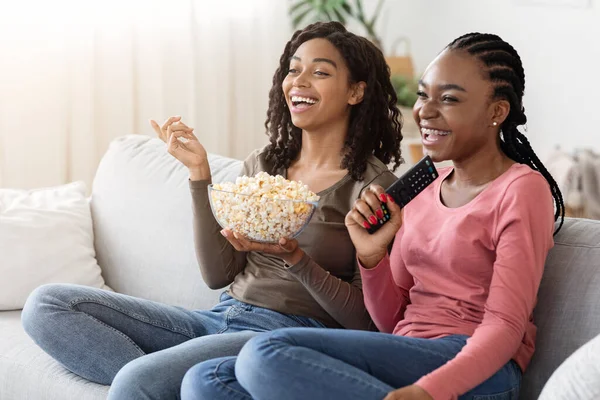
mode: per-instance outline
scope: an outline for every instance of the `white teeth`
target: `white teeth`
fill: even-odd
[[[292,96],[291,99],[292,102],[303,102],[311,104],[315,104],[317,101],[317,100],[309,98],[297,96]]]
[[[448,131],[443,131],[427,128],[421,128],[421,132],[424,134],[442,136],[448,135],[451,133]]]

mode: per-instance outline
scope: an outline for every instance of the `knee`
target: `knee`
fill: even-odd
[[[235,361],[235,357],[224,359],[216,359],[207,361],[197,364],[186,372],[181,385],[181,400],[206,400],[218,398],[223,395],[223,390],[227,390],[226,385],[231,382],[235,381],[234,365]]]
[[[43,321],[46,316],[51,315],[60,305],[59,298],[61,293],[63,293],[66,285],[62,284],[46,284],[39,287],[32,291],[28,297],[23,308],[21,316],[21,320],[23,328],[30,336],[34,337],[40,333],[42,329],[46,325]]]
[[[288,331],[293,329],[285,329],[261,334],[253,338],[245,344],[238,356],[235,366],[235,375],[242,386],[251,388],[255,385],[262,385],[261,380],[266,379],[270,379],[269,376],[277,373],[277,361],[278,355],[284,348],[294,346]]]
[[[292,328],[287,328],[261,334],[249,340],[244,346],[238,356],[238,360],[236,364],[236,368],[253,369],[264,364],[269,362],[270,359],[274,358],[274,353],[285,348],[292,347],[296,344],[293,337],[296,329]]]
[[[201,399],[205,393],[199,393],[205,391],[205,387],[208,383],[204,377],[211,376],[204,362],[196,365],[187,371],[183,379],[181,387],[181,400],[194,400]]]
[[[141,357],[131,361],[118,371],[111,384],[108,397],[109,400],[125,400],[161,398],[162,393],[166,388],[160,388],[156,386],[160,383],[164,385],[165,372],[158,365],[152,362],[147,362],[147,357]],[[178,387],[175,391],[177,394]]]
[[[265,333],[251,339],[251,340],[246,343],[240,352],[236,364],[236,373],[239,373],[243,375],[248,371],[255,371],[257,366],[263,364],[268,355],[271,333]]]

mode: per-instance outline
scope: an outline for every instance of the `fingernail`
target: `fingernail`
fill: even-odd
[[[387,200],[386,195],[382,193],[382,194],[379,195],[381,201],[385,203],[386,201],[387,203]]]
[[[377,220],[375,216],[371,215],[369,218],[370,223],[374,225],[378,224],[377,223]]]
[[[366,229],[368,229],[372,226],[368,223],[370,222],[365,221],[364,220],[363,225]]]
[[[395,202],[392,196],[388,195],[387,194],[388,199],[391,203],[395,203]]]
[[[381,209],[377,209],[379,210],[376,210],[377,217],[380,219],[382,219],[384,215],[382,210]]]
[[[220,233],[223,235],[221,236],[227,237],[227,234],[225,230],[221,230]]]
[[[233,232],[233,234],[234,238],[238,239],[238,234],[235,232]]]

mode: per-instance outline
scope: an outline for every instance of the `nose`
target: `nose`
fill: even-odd
[[[302,87],[307,88],[305,87],[310,87],[310,82],[307,77],[305,71],[303,71],[294,78],[293,85],[295,87]]]
[[[434,101],[428,100],[417,102],[419,103],[414,105],[418,108],[418,115],[420,119],[432,119],[437,117],[439,111]]]

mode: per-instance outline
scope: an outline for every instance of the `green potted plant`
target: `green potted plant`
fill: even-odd
[[[376,7],[373,15],[369,18],[365,16],[362,0],[356,0],[352,3],[348,0],[291,0],[291,4],[289,9],[289,13],[292,19],[292,27],[296,29],[314,22],[321,21],[337,21],[345,25],[349,19],[354,19],[365,29],[367,37],[377,46],[382,50],[382,43],[380,38],[375,31],[375,26],[383,4],[385,0],[379,0]]]
[[[420,138],[420,132],[412,116],[412,109],[418,97],[417,95],[418,83],[416,79],[407,77],[403,75],[392,75],[391,80],[397,96],[397,104],[403,116],[403,134],[406,139],[416,139]]]
[[[392,84],[394,87],[398,100],[398,105],[405,107],[412,108],[416,101],[418,96],[417,97],[418,82],[414,79],[410,79],[405,76],[401,75],[392,75],[391,78]]]

